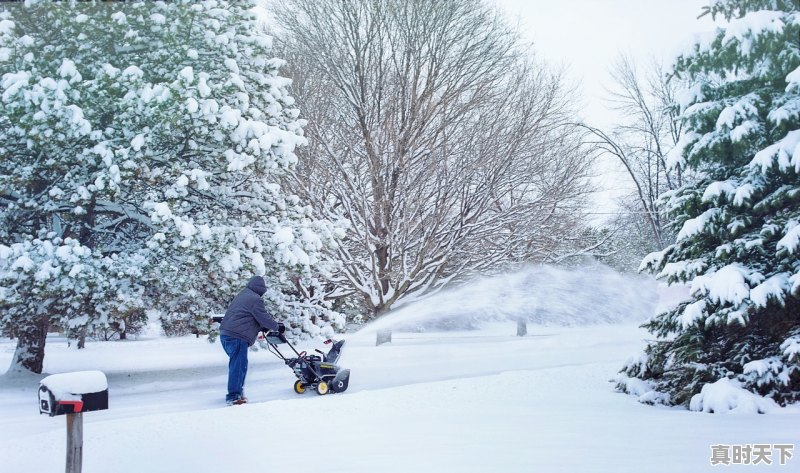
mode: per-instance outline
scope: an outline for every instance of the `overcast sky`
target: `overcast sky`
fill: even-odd
[[[549,62],[566,65],[571,78],[579,83],[583,101],[583,118],[595,126],[608,127],[616,120],[614,114],[608,107],[609,68],[621,54],[627,54],[639,64],[644,65],[653,58],[660,58],[666,62],[692,44],[695,34],[713,30],[714,26],[710,18],[696,19],[709,0],[493,0],[519,28],[527,41],[533,42],[534,50]],[[621,167],[614,169],[607,162],[601,168],[604,177],[597,182],[604,188],[597,200],[597,212],[614,211],[613,198],[631,184]]]

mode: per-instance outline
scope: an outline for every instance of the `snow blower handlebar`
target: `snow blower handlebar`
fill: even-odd
[[[284,334],[277,331],[271,331],[264,329],[262,332],[266,341],[270,346],[270,350],[285,362],[289,360],[281,354],[276,345],[283,343],[289,345],[299,359],[304,359],[306,355],[306,351],[298,352],[292,344],[288,342]]]
[[[266,329],[262,329],[262,333],[267,340],[272,339],[276,341],[271,341],[269,342],[275,344],[282,343],[288,343],[288,341],[283,333],[277,331],[273,331]]]

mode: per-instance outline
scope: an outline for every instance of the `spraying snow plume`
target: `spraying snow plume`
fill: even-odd
[[[546,325],[578,325],[627,321],[643,321],[653,315],[658,299],[655,280],[641,276],[624,275],[603,266],[566,269],[550,266],[534,266],[514,273],[476,279],[461,286],[432,296],[397,309],[361,329],[357,335],[369,334],[379,330],[396,329],[400,330],[455,329],[473,328],[481,322],[524,319],[531,323]]]

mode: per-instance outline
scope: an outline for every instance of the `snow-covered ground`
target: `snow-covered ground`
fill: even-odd
[[[452,472],[685,472],[710,471],[711,444],[794,444],[800,450],[800,410],[784,408],[767,415],[716,415],[638,404],[634,397],[616,393],[610,380],[628,357],[637,353],[648,335],[634,323],[573,327],[529,326],[529,337],[516,338],[514,323],[494,323],[476,331],[441,333],[395,333],[391,344],[375,347],[373,336],[350,336],[339,363],[353,371],[348,392],[321,397],[310,392],[298,397],[292,390],[293,374],[266,350],[251,353],[247,389],[251,404],[224,408],[227,359],[219,345],[195,338],[155,339],[126,342],[91,343],[81,352],[54,338],[47,345],[46,372],[101,370],[108,375],[110,410],[84,414],[84,472],[230,472],[237,471]],[[38,415],[36,393],[39,377],[0,379],[0,470],[6,472],[58,471],[64,468],[66,420]],[[793,458],[786,465],[725,467],[750,471],[800,471],[800,458]],[[0,366],[8,366],[14,345],[7,340],[0,342]]]

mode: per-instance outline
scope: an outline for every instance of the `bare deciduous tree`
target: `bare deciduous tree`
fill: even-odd
[[[493,11],[478,0],[405,1],[333,0],[306,1],[294,0],[277,7],[280,47],[289,62],[294,93],[309,124],[305,129],[309,138],[295,184],[328,218],[348,220],[350,228],[337,256],[343,261],[342,275],[350,292],[361,295],[372,315],[442,287],[454,278],[520,261],[545,261],[564,256],[564,237],[580,224],[581,201],[586,191],[587,158],[576,126],[566,125],[572,112],[561,74],[538,62],[518,44],[517,36]]]
[[[597,151],[615,156],[624,167],[635,187],[635,196],[622,206],[646,221],[651,233],[652,248],[647,251],[664,248],[667,239],[658,206],[658,198],[661,193],[681,187],[683,178],[679,169],[673,170],[668,167],[666,157],[681,137],[682,127],[674,107],[677,84],[669,78],[662,65],[654,61],[645,73],[638,70],[630,57],[622,56],[612,69],[611,74],[615,87],[611,92],[612,106],[624,119],[609,132],[589,125],[583,125],[594,137]]]

